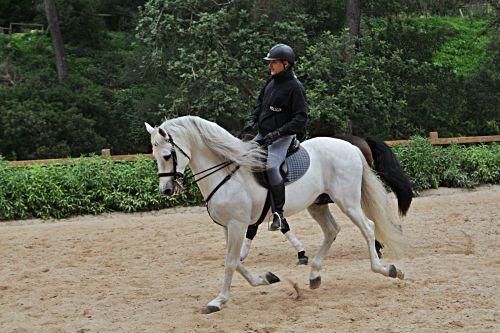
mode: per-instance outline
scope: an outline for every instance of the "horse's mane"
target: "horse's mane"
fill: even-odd
[[[188,139],[193,145],[200,146],[205,146],[218,155],[233,161],[241,166],[255,171],[264,169],[265,165],[265,152],[255,141],[249,141],[245,142],[233,136],[226,130],[215,123],[196,116],[185,116],[167,120],[160,125],[167,133],[172,134],[174,141],[181,140],[181,142]]]

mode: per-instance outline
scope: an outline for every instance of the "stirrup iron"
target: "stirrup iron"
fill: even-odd
[[[268,230],[271,231],[281,230],[282,228],[282,219],[279,213],[275,212],[273,214],[273,220],[271,224],[269,225],[268,226]],[[279,221],[277,226],[276,227],[275,220],[277,219]]]

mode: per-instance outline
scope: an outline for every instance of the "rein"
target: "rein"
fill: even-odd
[[[182,185],[179,181],[180,177],[184,180],[192,180],[196,183],[221,170],[235,162],[228,160],[192,175],[186,176],[182,173],[177,171],[177,156],[175,148],[179,149],[180,152],[189,160],[191,159],[184,150],[180,147],[173,141],[173,137],[167,132],[169,138],[167,142],[171,143],[171,154],[173,161],[173,171],[166,173],[158,173],[158,177],[169,177],[173,176],[175,182],[178,186],[182,187]],[[232,176],[240,167],[239,165],[230,173],[214,188],[205,201],[208,204],[209,201],[213,196]],[[215,170],[197,179],[196,180],[196,176],[203,174],[214,169]]]

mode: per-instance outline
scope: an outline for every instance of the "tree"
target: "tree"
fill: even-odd
[[[361,0],[346,0],[346,23],[349,30],[350,36],[354,37],[359,35],[360,31],[361,8]]]
[[[55,59],[59,82],[63,82],[67,76],[68,69],[67,67],[66,54],[62,38],[61,32],[57,15],[56,7],[53,0],[44,0],[45,10],[53,45],[55,55]]]

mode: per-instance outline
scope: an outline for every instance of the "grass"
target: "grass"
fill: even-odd
[[[456,32],[453,37],[449,38],[438,51],[434,52],[433,57],[433,63],[440,65],[452,67],[456,74],[464,76],[471,75],[487,57],[487,45],[490,41],[494,33],[494,29],[488,29],[489,20],[485,18],[474,18],[473,20],[468,17],[430,17],[426,18],[418,18],[413,20],[418,24],[444,27],[448,27]]]

